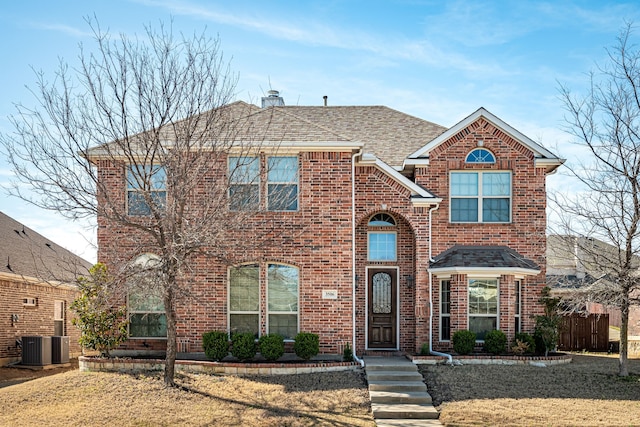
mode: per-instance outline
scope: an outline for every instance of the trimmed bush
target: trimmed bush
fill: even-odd
[[[505,352],[507,345],[507,338],[505,334],[500,330],[493,330],[486,333],[484,340],[484,350],[492,354],[497,355]]]
[[[517,354],[534,354],[536,349],[536,343],[534,337],[529,334],[525,332],[519,332],[521,333],[516,333],[514,339],[512,347],[512,351]]]
[[[353,362],[354,360],[353,353],[349,343],[346,343],[346,344],[343,351],[343,361],[346,362]]]
[[[460,355],[466,355],[472,353],[474,349],[476,338],[476,334],[468,330],[459,330],[454,333],[452,337],[453,347],[454,351]]]
[[[420,354],[421,355],[429,355],[429,347],[428,343],[423,343],[421,347]]]
[[[258,343],[261,355],[268,361],[275,361],[283,355],[285,350],[284,339],[281,335],[275,334],[268,334],[260,337]]]
[[[229,342],[227,333],[222,331],[211,331],[203,334],[202,338],[203,340],[203,346],[206,357],[211,360],[220,361],[229,354]]]
[[[294,351],[297,356],[305,360],[308,360],[319,353],[319,337],[317,334],[301,332],[296,335],[294,345]]]
[[[246,333],[237,333],[232,336],[232,347],[231,351],[232,355],[241,361],[245,361],[253,358],[256,354],[256,348],[255,337],[253,333],[248,332]]]

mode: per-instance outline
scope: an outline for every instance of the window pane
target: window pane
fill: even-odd
[[[497,280],[486,280],[470,279],[469,284],[469,314],[497,314],[498,293]]]
[[[143,189],[147,190],[156,189],[164,190],[166,187],[166,171],[164,167],[160,166],[145,166],[129,165],[127,169],[127,185],[128,189]]]
[[[476,340],[483,340],[487,332],[497,329],[497,317],[479,317],[469,316],[469,331],[476,333]]]
[[[483,182],[483,196],[509,196],[510,194],[511,181],[510,178],[511,174],[507,172],[493,173],[487,173],[489,172],[483,174],[482,178]]]
[[[298,157],[268,157],[268,169],[267,173],[269,182],[282,183],[298,183],[297,173],[298,174]]]
[[[368,250],[369,260],[384,261],[392,261],[396,260],[396,233],[369,233],[369,252]]]
[[[446,280],[441,282],[441,314],[450,314],[450,280]]]
[[[451,173],[451,196],[478,196],[478,173]]]
[[[145,292],[139,292],[135,293],[131,293],[129,296],[129,312],[137,312],[141,311],[148,312],[164,312],[164,307],[163,300],[161,296],[155,295]]]
[[[282,336],[286,339],[294,339],[297,333],[297,314],[269,314],[269,333],[273,333],[278,334]]]
[[[495,199],[491,198],[489,199],[483,199],[483,222],[509,222],[509,214],[510,212],[509,205],[510,199]]]
[[[492,153],[487,150],[482,148],[477,148],[479,149],[475,149],[468,154],[465,161],[468,163],[495,163],[495,158]]]
[[[298,308],[298,269],[294,267],[273,264],[268,266],[268,311],[297,312]]]
[[[138,313],[130,316],[130,323],[129,328],[131,337],[166,337],[166,318],[165,314],[155,313]]]
[[[248,184],[258,184],[259,180],[259,161],[257,157],[229,157],[229,178],[232,183],[241,184],[241,183]]]
[[[230,311],[259,311],[259,267],[253,266],[243,266],[230,269],[230,284],[229,297]]]
[[[441,318],[441,340],[450,340],[450,317],[446,316]]]
[[[241,333],[248,332],[253,333],[256,338],[258,337],[259,333],[259,314],[230,314],[230,332],[232,336],[235,333]]]
[[[474,198],[472,199],[455,199],[451,198],[451,222],[478,222],[478,200]]]
[[[297,188],[298,188],[297,184],[287,185],[289,184],[268,184],[268,209],[274,211],[294,211],[298,209]]]
[[[257,209],[259,205],[259,185],[239,184],[231,185],[229,190],[230,202],[230,209],[235,211],[244,210],[250,210]]]

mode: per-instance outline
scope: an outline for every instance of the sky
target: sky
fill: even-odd
[[[145,26],[173,22],[173,29],[188,34],[203,33],[220,39],[222,51],[238,78],[236,99],[257,103],[271,89],[279,90],[287,105],[321,105],[326,94],[329,105],[384,105],[449,128],[482,106],[535,141],[572,162],[582,154],[571,145],[571,137],[564,131],[563,106],[558,93],[561,84],[580,94],[588,87],[588,73],[607,60],[607,47],[613,46],[625,22],[640,22],[640,4],[633,1],[539,1],[341,0],[286,1],[124,0],[25,0],[1,3],[0,10],[0,58],[0,132],[13,132],[8,116],[15,113],[15,103],[33,107],[37,102],[31,91],[35,86],[37,71],[52,79],[61,60],[72,67],[78,64],[79,46],[90,52],[95,46],[86,18],[95,16],[103,28],[114,34],[143,35]],[[55,212],[43,211],[8,194],[0,188],[0,210],[59,244],[91,261],[95,261],[95,231],[90,225],[67,221]],[[14,176],[5,158],[0,156],[0,186],[6,187]],[[561,173],[546,179],[551,190],[566,185]]]

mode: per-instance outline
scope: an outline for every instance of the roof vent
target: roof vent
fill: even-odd
[[[262,108],[265,108],[275,106],[285,106],[284,99],[279,95],[279,91],[275,90],[268,90],[268,97],[262,97]]]

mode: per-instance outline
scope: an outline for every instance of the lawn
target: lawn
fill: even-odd
[[[440,421],[447,426],[640,426],[640,360],[630,360],[630,378],[617,377],[617,358],[601,356],[575,355],[572,363],[558,366],[538,367],[527,365],[506,366],[501,365],[428,366],[422,365],[420,369],[426,380],[430,393],[440,412]]]
[[[0,426],[167,426],[361,426],[374,427],[364,376],[356,372],[344,372],[263,377],[215,376],[191,374],[177,376],[177,381],[183,388],[165,388],[159,374],[133,375],[110,373],[86,373],[75,370],[33,380],[0,389]]]

